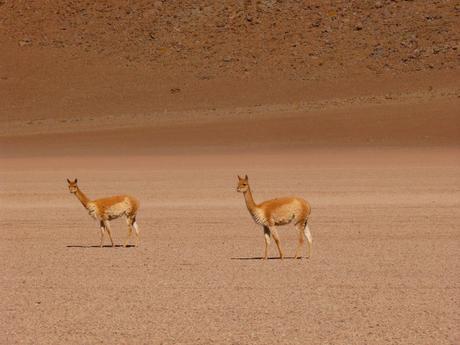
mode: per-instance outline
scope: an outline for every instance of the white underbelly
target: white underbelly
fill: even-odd
[[[298,207],[295,206],[297,205],[288,204],[290,205],[284,205],[280,207],[275,211],[272,214],[272,221],[277,225],[285,225],[290,223],[296,216],[299,212]]]
[[[129,206],[127,202],[121,202],[113,205],[112,205],[106,209],[106,217],[108,217],[110,219],[114,219],[119,217],[125,214]]]

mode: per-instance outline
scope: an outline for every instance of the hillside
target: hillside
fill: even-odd
[[[326,143],[441,144],[455,144],[460,121],[456,114],[460,92],[460,6],[453,1],[336,1],[333,5],[320,1],[248,1],[243,2],[225,1],[108,1],[0,1],[0,39],[5,49],[0,50],[0,120],[2,137],[25,135],[58,132],[104,131],[125,128],[146,128],[150,138],[157,127],[191,123],[197,125],[215,122],[219,133],[229,126],[240,134],[244,118],[258,122],[267,117],[274,121],[264,130],[273,138],[277,137],[277,122],[287,117],[297,117],[295,130],[305,133],[318,128],[307,143]],[[200,142],[203,137],[184,136],[192,142]],[[230,131],[233,143],[241,140]],[[334,108],[336,115],[328,116],[329,108]],[[370,129],[367,134],[352,127]],[[399,131],[392,131],[393,126],[404,128]],[[383,131],[375,123],[383,123]]]

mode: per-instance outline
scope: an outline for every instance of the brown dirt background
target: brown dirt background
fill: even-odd
[[[460,6],[453,1],[267,1],[47,1],[0,1],[0,262],[0,344],[451,344],[459,344],[460,304],[460,231]],[[236,174],[249,174],[256,201],[286,195],[300,195],[312,203],[313,258],[277,260],[273,244],[268,262],[259,259],[263,251],[263,236],[248,214],[241,195],[235,192]],[[139,222],[143,244],[138,248],[97,248],[98,228],[66,188],[66,177],[78,177],[83,190],[93,197],[129,192],[141,200]],[[283,227],[279,230],[286,255],[293,255],[297,236],[291,227]],[[124,222],[113,221],[114,240],[120,245],[126,233]]]

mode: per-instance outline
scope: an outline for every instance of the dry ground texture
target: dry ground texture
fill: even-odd
[[[460,335],[460,103],[460,6],[454,1],[290,1],[63,1],[0,1],[0,262],[0,344],[460,344]],[[238,174],[249,174],[256,202],[279,196],[299,195],[312,204],[313,258],[293,260],[297,234],[292,227],[279,228],[282,244],[288,258],[279,261],[272,243],[269,261],[260,260],[265,246],[261,229],[252,222],[241,195],[235,191]],[[66,178],[75,178],[91,198],[129,192],[140,199],[141,247],[98,247],[99,228],[67,188]],[[127,233],[124,221],[113,221],[114,241],[121,246]]]
[[[144,168],[77,169],[21,171],[13,170],[1,172],[2,210],[1,254],[3,264],[1,312],[2,344],[148,344],[250,344],[331,344],[454,344],[458,342],[459,272],[460,171],[458,159],[454,155],[426,151],[422,154],[432,162],[431,154],[444,160],[428,164],[403,163],[410,151],[397,156],[401,159],[365,164],[366,151],[353,157],[363,164],[332,164],[300,154],[259,160],[247,168],[249,158],[231,157],[206,157],[204,161],[220,162],[221,168],[188,162],[171,168],[171,162],[159,163],[154,157],[130,161],[130,165]],[[309,260],[293,260],[297,234],[292,227],[281,227],[280,234],[287,258],[280,262],[273,244],[268,262],[260,260],[264,247],[262,230],[252,222],[240,194],[235,192],[236,172],[244,170],[251,176],[256,201],[287,193],[305,196],[314,207],[310,224],[314,238],[313,257]],[[128,190],[143,201],[138,220],[143,241],[139,248],[98,248],[98,225],[91,220],[73,195],[68,193],[64,176],[78,175],[82,190],[94,197]],[[124,221],[113,223],[114,241],[121,246],[127,233]]]

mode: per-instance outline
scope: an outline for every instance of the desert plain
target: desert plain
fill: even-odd
[[[108,1],[84,4],[78,1],[38,2],[0,1],[0,192],[0,344],[458,344],[460,340],[460,111],[459,6],[453,2],[345,1],[332,4],[265,1],[228,2]],[[262,260],[264,245],[262,229],[250,218],[242,195],[236,192],[237,175],[248,175],[256,202],[282,196],[299,195],[313,206],[309,224],[313,237],[313,256],[293,259],[298,234],[291,225],[278,229],[286,257],[281,261],[272,242],[268,261]],[[67,188],[66,178],[78,178],[81,189],[92,199],[126,192],[139,198],[141,205],[138,217],[141,246],[122,247],[128,229],[123,219],[111,222],[116,247],[98,246],[100,228]]]

